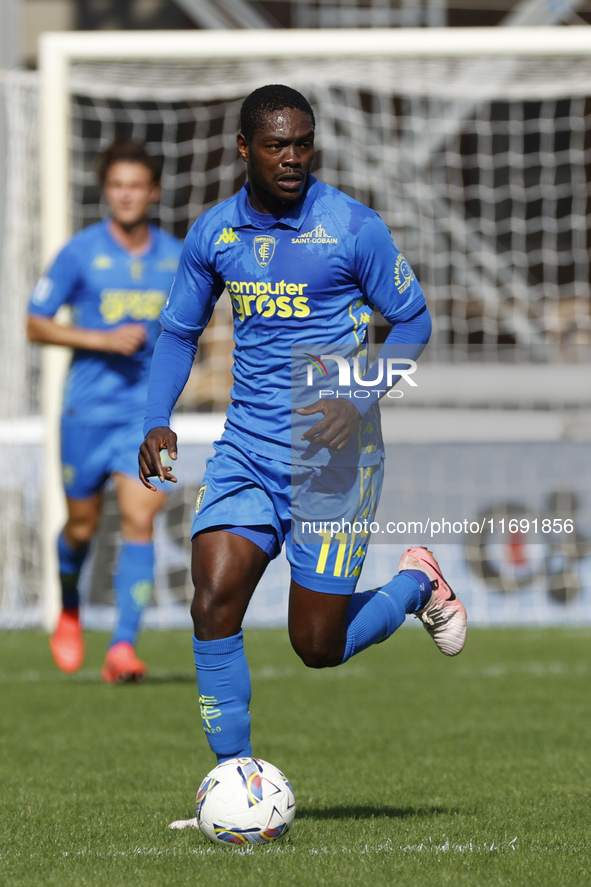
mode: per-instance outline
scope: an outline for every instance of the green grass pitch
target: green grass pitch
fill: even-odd
[[[292,832],[276,845],[244,849],[213,846],[197,830],[169,831],[169,821],[193,816],[197,785],[214,763],[200,728],[189,633],[144,633],[139,650],[151,667],[151,678],[139,686],[102,686],[98,678],[107,635],[88,633],[85,669],[75,677],[62,676],[52,666],[45,636],[30,632],[0,633],[0,884],[117,887],[195,885],[214,887],[289,887],[397,885],[417,887],[511,885],[562,887],[591,884],[591,630],[471,630],[466,651],[454,661],[443,658],[423,631],[405,630],[336,670],[309,671],[298,662],[283,631],[247,631],[247,649],[253,677],[252,719],[254,752],[285,770],[294,787],[299,809]]]

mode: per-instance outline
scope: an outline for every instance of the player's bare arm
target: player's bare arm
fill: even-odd
[[[145,326],[140,323],[132,323],[122,324],[113,330],[109,331],[86,329],[58,324],[53,319],[30,314],[27,323],[27,335],[30,341],[43,344],[56,345],[79,349],[121,354],[127,356],[133,355],[142,345],[146,339],[147,332]]]
[[[320,400],[310,406],[296,410],[298,414],[306,416],[322,413],[324,417],[305,433],[300,439],[332,449],[341,450],[348,444],[357,431],[361,417],[357,409],[350,401],[343,399]]]
[[[160,454],[162,450],[167,450],[171,460],[177,460],[177,434],[168,427],[158,427],[150,430],[139,450],[139,476],[142,483],[148,490],[157,491],[157,487],[149,481],[149,477],[158,477],[161,483],[168,481],[176,483],[177,479],[172,473],[172,467],[163,465]]]

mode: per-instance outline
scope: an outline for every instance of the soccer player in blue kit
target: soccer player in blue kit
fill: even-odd
[[[337,496],[343,514],[351,524],[364,514],[371,522],[379,496],[383,466],[380,445],[378,391],[367,399],[325,398],[294,412],[292,408],[291,348],[299,343],[366,343],[368,325],[374,305],[393,326],[386,345],[405,344],[416,356],[428,340],[431,327],[423,292],[377,213],[314,178],[309,172],[314,152],[314,114],[306,98],[291,88],[272,84],[252,92],[242,103],[238,149],[247,166],[248,181],[238,194],[205,213],[191,228],[185,243],[175,284],[161,315],[163,330],[153,357],[144,440],[140,450],[140,477],[148,489],[156,490],[149,477],[175,481],[171,468],[161,465],[161,450],[177,459],[176,436],[168,426],[171,410],[188,377],[199,337],[224,289],[230,294],[234,312],[234,384],[224,432],[207,467],[199,493],[192,530],[194,652],[202,720],[210,746],[219,761],[251,755],[249,705],[251,689],[241,627],[247,605],[270,559],[276,557],[285,541],[291,576],[288,623],[291,643],[303,662],[311,668],[333,667],[393,633],[409,614],[417,615],[443,654],[456,655],[465,646],[466,611],[444,579],[431,552],[416,546],[403,553],[398,574],[381,588],[354,594],[366,551],[369,534],[301,543],[293,527],[292,490],[323,489],[330,500],[331,478],[354,476]]]
[[[130,140],[118,140],[100,154],[97,170],[110,216],[76,234],[59,253],[49,270],[36,284],[29,303],[28,336],[34,342],[72,347],[73,356],[65,387],[61,428],[61,456],[68,517],[57,543],[62,594],[62,611],[50,645],[55,662],[62,671],[75,672],[84,660],[84,644],[79,615],[78,577],[99,522],[103,487],[110,476],[114,480],[121,518],[122,543],[114,578],[118,618],[101,674],[107,683],[141,679],[146,668],[134,651],[142,613],[150,600],[154,578],[153,518],[166,501],[166,493],[151,494],[139,483],[137,475],[137,449],[143,438],[142,430],[151,358],[160,331],[159,314],[173,282],[182,246],[177,239],[147,221],[148,208],[160,198],[160,165],[142,146]],[[53,317],[64,303],[72,308],[72,326],[61,326]]]

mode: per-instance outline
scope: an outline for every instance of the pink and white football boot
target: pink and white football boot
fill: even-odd
[[[423,572],[430,578],[432,586],[432,594],[428,603],[414,615],[419,618],[441,652],[448,656],[454,656],[460,653],[465,645],[467,628],[467,617],[465,608],[444,579],[438,564],[431,552],[423,547],[413,547],[404,552],[399,563],[399,572],[405,570],[418,570]]]

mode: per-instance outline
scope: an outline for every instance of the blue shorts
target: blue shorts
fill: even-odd
[[[112,473],[120,473],[138,480],[138,454],[139,448],[144,439],[141,421],[117,426],[91,426],[68,419],[61,422],[61,456],[63,483],[67,498],[80,499],[88,498],[98,494]]]
[[[383,479],[383,460],[379,465],[367,467],[337,468],[292,466],[251,452],[223,439],[215,443],[215,455],[209,459],[197,500],[191,535],[213,528],[225,529],[251,539],[272,559],[278,555],[284,542],[293,581],[314,591],[336,594],[353,594],[367,551],[370,535],[367,527],[375,515]]]

